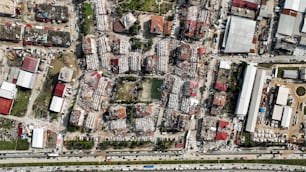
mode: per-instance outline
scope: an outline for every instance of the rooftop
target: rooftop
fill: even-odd
[[[35,13],[35,17],[37,21],[43,21],[40,19],[46,19],[50,21],[51,21],[55,20],[56,22],[63,23],[68,22],[69,18],[68,7],[66,6],[62,6],[47,4],[37,4]]]
[[[152,33],[161,34],[163,33],[164,18],[163,16],[152,16],[151,19],[151,25],[150,32]]]
[[[38,69],[40,60],[39,58],[29,57],[31,56],[26,56],[23,61],[23,63],[21,69],[22,69],[29,72],[36,73]]]
[[[216,106],[224,107],[226,102],[226,93],[222,92],[216,92],[214,95],[213,105],[218,105]]]
[[[65,85],[60,83],[57,83],[57,84],[54,91],[54,96],[63,97],[65,89]]]
[[[225,132],[217,132],[216,135],[216,140],[218,141],[223,140],[227,140],[228,138],[228,134]]]
[[[10,41],[19,42],[21,39],[21,28],[22,27],[18,26],[8,23],[4,24],[6,25],[0,25],[0,40],[6,41]]]
[[[58,79],[60,81],[66,82],[70,82],[72,80],[73,76],[73,68],[67,67],[62,67],[59,74]]]
[[[0,97],[0,114],[6,115],[10,114],[13,103],[14,100],[10,99],[8,99]]]
[[[16,5],[16,4],[15,0],[2,0],[0,4],[0,14],[8,15],[12,16],[15,15]]]

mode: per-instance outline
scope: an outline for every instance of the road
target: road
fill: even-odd
[[[146,171],[176,171],[183,172],[204,171],[202,170],[209,171],[233,171],[231,170],[240,171],[254,171],[258,170],[265,171],[300,171],[305,170],[303,166],[284,165],[274,164],[245,164],[235,163],[237,164],[229,163],[221,163],[217,164],[184,164],[180,165],[176,164],[161,164],[155,165],[151,168],[144,168],[144,165],[103,165],[69,166],[49,166],[27,167],[20,167],[4,168],[6,172],[16,170],[20,171],[24,171],[29,170],[34,172],[39,171],[39,172],[44,171],[83,171],[87,170],[92,171]]]

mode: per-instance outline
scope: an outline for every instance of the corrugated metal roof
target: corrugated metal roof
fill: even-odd
[[[62,108],[63,102],[64,104],[64,99],[60,97],[54,96],[53,96],[49,110],[55,112],[60,112]]]
[[[278,88],[277,100],[276,98],[276,104],[283,105],[287,105],[287,101],[289,92],[289,88],[281,86]]]
[[[37,148],[43,148],[44,146],[44,129],[42,128],[34,128],[33,131],[32,143],[32,147]]]
[[[256,23],[256,21],[239,17],[234,16],[230,16],[229,21],[227,24],[226,29],[226,33],[224,38],[225,44],[225,48],[224,52],[229,53],[240,53],[249,52],[252,47],[252,42],[254,35]]]
[[[17,81],[16,85],[18,85],[18,86],[30,89],[34,88],[33,87],[36,76],[36,74],[29,72],[21,70],[20,71]]]
[[[283,115],[282,119],[281,124],[282,127],[287,128],[289,127],[292,113],[292,108],[288,106],[285,106],[284,108]]]
[[[250,132],[254,132],[255,131],[256,123],[258,115],[259,109],[262,93],[266,72],[265,70],[260,69],[259,71],[258,69],[256,76],[253,90],[251,100],[248,116],[246,127],[246,131]]]

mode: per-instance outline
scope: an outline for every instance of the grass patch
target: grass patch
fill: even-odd
[[[306,106],[304,106],[304,110],[302,111],[304,111],[304,115],[306,115]]]
[[[162,95],[160,89],[161,85],[163,84],[163,80],[154,78],[152,79],[151,94],[151,98],[154,99],[161,99]]]
[[[11,113],[11,115],[20,117],[25,116],[26,110],[27,112],[27,107],[31,93],[31,90],[26,90],[20,89],[17,91],[17,95],[15,100],[14,103]]]
[[[70,150],[75,149],[85,150],[92,149],[94,145],[94,142],[92,141],[82,141],[76,140],[72,140],[70,141],[66,141],[65,144],[66,148]]]
[[[137,10],[140,11],[153,12],[158,13],[158,6],[155,2],[155,0],[128,0],[124,2],[123,1],[120,5],[120,8],[124,11],[133,11]]]
[[[23,139],[18,139],[17,141],[16,150],[28,150],[29,148],[29,144],[26,139],[21,140]]]
[[[278,67],[278,71],[277,76],[278,78],[282,78],[283,74],[283,71],[286,70],[297,70],[300,68],[296,67]]]
[[[0,141],[0,150],[28,150],[29,148],[29,144],[26,139],[24,140],[18,139],[16,143],[16,139],[15,141]]]
[[[302,87],[298,87],[296,90],[297,95],[300,96],[304,96],[306,91],[305,88],[301,86]]]
[[[1,118],[0,121],[0,125],[2,129],[10,129],[14,126],[12,126],[14,122],[14,121],[9,119],[3,118]]]
[[[0,150],[15,150],[16,144],[16,142],[14,141],[0,141]]]
[[[85,35],[89,34],[91,31],[91,27],[93,23],[93,11],[92,4],[87,2],[88,3],[83,3],[82,6],[81,10],[82,14],[80,15],[82,15],[81,30]]]

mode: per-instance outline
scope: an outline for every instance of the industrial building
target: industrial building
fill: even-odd
[[[49,109],[49,110],[57,113],[61,112],[63,104],[64,104],[64,98],[55,96],[53,96],[52,99]]]
[[[6,115],[10,114],[14,101],[15,98],[17,93],[17,89],[15,84],[4,81],[1,86],[0,89],[0,114]]]
[[[282,78],[293,79],[298,79],[299,75],[298,70],[283,70],[282,76],[284,77]]]
[[[36,74],[26,71],[22,70],[20,70],[17,80],[16,85],[24,88],[31,89],[33,88],[35,82]]]
[[[281,121],[282,116],[283,112],[283,107],[279,105],[274,105],[272,116],[272,120]]]
[[[256,21],[255,21],[248,19],[235,16],[230,16],[228,19],[224,36],[222,47],[224,48],[224,52],[227,53],[248,53],[253,49],[254,49],[252,41],[253,41],[256,24]]]
[[[249,106],[249,104],[253,87],[254,82],[257,68],[253,65],[255,64],[248,64],[246,68],[243,80],[243,84],[242,89],[239,95],[235,112],[235,114],[241,117],[245,117],[245,116],[247,113]]]
[[[262,94],[263,87],[266,75],[266,71],[262,69],[259,69],[256,74],[254,86],[252,93],[252,94],[248,116],[246,127],[246,131],[250,132],[254,132],[255,130],[257,119],[259,111]]]
[[[290,36],[299,35],[300,31],[300,25],[303,19],[303,16],[300,14],[296,15],[292,16],[294,15],[281,14],[278,26],[277,33],[280,34],[287,36]]]
[[[305,12],[306,6],[306,0],[286,0],[284,5],[284,9],[288,9],[303,13]]]
[[[35,128],[33,129],[32,140],[32,147],[35,148],[44,148],[46,144],[46,131],[42,128]]]
[[[283,86],[279,86],[278,89],[277,97],[276,102],[276,104],[281,105],[287,105],[287,102],[289,94],[289,88]]]
[[[24,58],[21,68],[22,70],[34,73],[36,73],[38,69],[40,61],[40,59],[38,58],[28,56],[24,57]]]
[[[285,128],[289,128],[291,118],[292,114],[292,108],[288,106],[284,106],[283,115],[281,123],[281,127]]]

